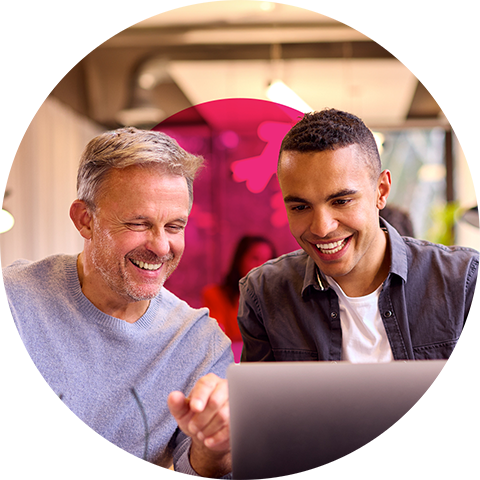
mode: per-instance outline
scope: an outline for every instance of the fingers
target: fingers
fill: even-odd
[[[184,394],[178,391],[175,391],[170,393],[167,399],[167,404],[171,413],[178,422],[185,418],[190,412],[189,403],[188,399],[185,398]]]
[[[181,392],[172,392],[168,398],[168,406],[182,431],[189,436],[203,443],[206,447],[216,451],[229,450],[229,417],[228,388],[227,381],[220,378],[213,374],[208,374],[200,379],[193,388],[187,400]]]
[[[199,379],[193,388],[189,396],[190,404],[190,408],[197,413],[203,412],[207,407],[211,408],[215,406],[210,402],[221,402],[222,394],[228,400],[228,392],[226,389],[227,382],[214,374],[211,373]]]
[[[228,391],[228,385],[226,380],[221,379],[213,374],[209,374],[198,381],[190,395],[190,409],[195,412],[188,425],[189,431],[207,447],[215,451],[229,450],[229,414]]]
[[[203,443],[203,445],[213,451],[219,452],[224,451],[228,451],[230,448],[230,430],[228,426],[216,430],[214,434],[204,437],[203,432],[199,432],[196,438]]]
[[[227,401],[217,408],[215,400],[214,402],[215,407],[209,404],[203,412],[199,414],[195,414],[189,423],[189,428],[196,436],[196,438],[203,442],[207,446],[213,449],[222,448],[222,444],[229,441],[229,405]]]

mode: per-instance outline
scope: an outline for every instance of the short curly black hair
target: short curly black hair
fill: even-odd
[[[372,169],[372,176],[376,181],[381,171],[381,160],[376,141],[371,131],[360,118],[352,114],[335,109],[330,108],[317,112],[307,113],[286,135],[282,142],[279,155],[278,168],[280,168],[281,155],[285,151],[292,151],[304,153],[338,149],[352,145],[357,145],[365,160]]]

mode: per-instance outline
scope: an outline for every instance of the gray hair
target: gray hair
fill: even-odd
[[[78,199],[84,201],[89,208],[94,212],[101,187],[109,172],[113,169],[120,169],[135,165],[148,166],[160,166],[169,174],[182,176],[186,179],[189,196],[189,210],[193,203],[193,181],[198,171],[202,166],[204,161],[203,157],[191,154],[182,149],[175,140],[162,132],[141,130],[133,127],[126,127],[104,133],[92,139],[85,148],[80,160],[77,177],[77,193]]]

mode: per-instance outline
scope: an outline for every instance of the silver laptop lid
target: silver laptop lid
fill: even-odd
[[[233,468],[235,480],[274,479],[382,479],[395,480],[471,478],[472,470],[478,473],[475,463],[479,445],[476,439],[480,430],[480,362],[425,361],[354,365],[347,363],[307,362],[253,363],[233,365],[228,370],[230,397]]]

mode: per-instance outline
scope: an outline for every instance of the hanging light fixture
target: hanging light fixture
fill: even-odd
[[[290,107],[299,111],[303,113],[308,113],[314,110],[304,101],[290,88],[281,80],[276,79],[270,83],[267,89],[267,95],[270,100]]]
[[[283,82],[281,69],[283,67],[281,55],[281,46],[278,44],[272,44],[271,50],[272,81],[268,84],[266,92],[267,97],[272,101],[289,107],[305,113],[312,112],[313,110],[306,102],[287,85]]]
[[[0,193],[0,233],[4,233],[9,231],[12,228],[15,221],[12,214],[2,206],[3,201],[11,194],[10,190],[6,190]]]
[[[480,204],[475,207],[469,208],[461,217],[461,219],[473,226],[479,228],[480,228]]]

